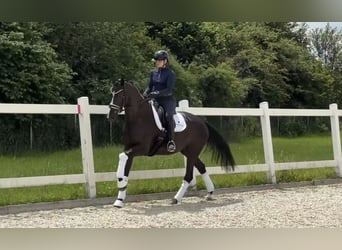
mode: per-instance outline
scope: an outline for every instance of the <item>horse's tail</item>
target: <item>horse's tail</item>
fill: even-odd
[[[234,170],[235,162],[229,146],[225,140],[214,127],[213,127],[208,123],[206,123],[209,131],[209,136],[207,144],[211,148],[213,153],[212,155],[215,160],[220,163],[223,168],[226,172],[228,171],[230,167]]]

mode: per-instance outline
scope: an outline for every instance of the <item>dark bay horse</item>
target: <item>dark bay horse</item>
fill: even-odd
[[[218,132],[210,125],[201,118],[190,113],[184,112],[180,112],[183,116],[186,123],[186,128],[181,132],[175,133],[175,141],[178,149],[173,153],[169,153],[166,148],[165,137],[165,133],[156,126],[151,105],[151,100],[144,98],[133,84],[119,79],[112,87],[112,96],[108,118],[115,121],[119,112],[125,110],[124,151],[119,154],[119,161],[117,171],[117,185],[119,190],[117,199],[114,203],[114,207],[122,207],[126,194],[126,190],[128,182],[128,178],[134,156],[166,155],[180,152],[186,156],[186,171],[183,182],[178,192],[172,200],[173,204],[179,203],[183,197],[193,178],[193,166],[197,168],[203,179],[208,192],[207,198],[210,198],[214,190],[214,186],[206,170],[205,164],[199,159],[199,155],[206,144],[212,149],[213,155],[216,159],[227,172],[230,168],[234,169],[235,162],[228,144]]]

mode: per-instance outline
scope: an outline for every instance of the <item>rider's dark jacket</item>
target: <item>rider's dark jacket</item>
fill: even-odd
[[[175,74],[173,70],[168,67],[164,67],[166,68],[157,68],[152,71],[150,75],[150,78],[148,86],[145,92],[148,93],[155,91],[159,91],[158,97],[157,95],[155,99],[159,102],[175,102],[175,99],[173,95],[173,91],[175,83]]]

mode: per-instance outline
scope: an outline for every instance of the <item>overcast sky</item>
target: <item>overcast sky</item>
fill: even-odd
[[[310,29],[320,28],[324,28],[328,22],[306,22],[309,26]],[[333,27],[338,27],[336,28],[341,29],[342,27],[342,22],[329,22],[330,26]]]

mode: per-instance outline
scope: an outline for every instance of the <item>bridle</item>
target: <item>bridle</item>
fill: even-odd
[[[123,86],[123,88],[116,91],[112,91],[112,96],[113,96],[110,104],[109,105],[110,110],[113,110],[114,112],[114,114],[116,114],[120,113],[126,109],[127,109],[136,105],[128,105],[127,107],[126,101],[126,97],[124,84],[122,84]],[[123,92],[122,102],[121,105],[114,104],[115,96],[119,94],[119,93]],[[139,104],[140,106],[140,104],[150,100],[149,98],[145,98],[147,99],[143,99]],[[109,118],[111,112],[109,112],[107,117]]]
[[[113,90],[112,95],[113,97],[111,103],[109,105],[110,108],[115,110],[118,113],[122,112],[124,109],[125,97],[125,93],[124,88],[121,89],[115,92]],[[114,100],[116,95],[122,92],[123,92],[122,104],[121,106],[116,104],[114,104]]]

